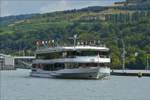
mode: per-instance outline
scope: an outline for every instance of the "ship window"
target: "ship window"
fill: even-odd
[[[61,52],[54,52],[52,53],[47,53],[41,54],[37,54],[37,59],[54,59],[63,58],[68,54]]]
[[[78,68],[79,66],[79,64],[77,63],[65,63],[65,68],[70,68],[68,69],[74,68]]]
[[[42,69],[46,71],[51,71],[55,70],[54,64],[43,64],[43,65]]]
[[[109,57],[109,52],[105,51],[101,51],[91,50],[79,50],[75,51],[71,51],[59,52],[48,53],[38,54],[36,56],[37,59],[52,59],[67,58],[74,58],[76,56],[95,56],[99,55],[101,58],[105,58]]]
[[[102,66],[100,64],[96,63],[65,63],[65,68],[70,68],[68,69],[83,67],[81,68],[90,67],[95,67]]]
[[[98,55],[98,52],[96,51],[82,51],[82,53],[81,51],[79,55],[84,56],[94,56]]]
[[[100,57],[103,58],[108,58],[109,56],[109,52],[104,51],[100,51],[99,54]]]
[[[32,68],[36,68],[36,64],[32,64]]]
[[[54,70],[58,70],[63,69],[65,68],[65,64],[63,63],[55,63],[54,66]]]
[[[98,51],[89,51],[91,50],[87,51],[83,51],[79,50],[77,51],[68,51],[68,57],[81,56],[94,56],[98,55]]]
[[[50,70],[50,65],[44,65],[43,68],[43,70],[48,71]]]
[[[80,62],[79,67],[97,67],[99,65],[96,63],[81,63]]]

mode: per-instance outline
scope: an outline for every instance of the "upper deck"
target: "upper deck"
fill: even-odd
[[[100,46],[74,46],[76,47],[72,46],[64,46],[60,47],[51,47],[47,48],[39,49],[36,50],[36,54],[47,53],[57,52],[68,51],[72,51],[83,50],[87,50],[85,51],[89,50],[100,51],[105,51],[105,52],[109,51],[109,48],[108,48],[104,46],[98,47]]]

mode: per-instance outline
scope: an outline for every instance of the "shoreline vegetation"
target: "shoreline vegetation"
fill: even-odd
[[[111,52],[112,62],[112,68],[117,69],[121,68],[122,61],[121,57],[122,51],[122,45],[121,41],[124,40],[125,45],[126,57],[126,68],[131,69],[144,69],[147,62],[147,57],[149,63],[150,54],[149,49],[150,51],[150,3],[145,4],[127,5],[119,6],[103,7],[97,6],[93,7],[89,7],[77,10],[76,9],[72,10],[55,12],[42,14],[33,14],[13,16],[4,17],[0,17],[1,24],[0,25],[0,52],[13,55],[34,55],[34,52],[36,49],[35,41],[40,40],[54,40],[62,44],[66,43],[73,44],[73,41],[68,40],[68,37],[72,37],[74,34],[78,34],[80,40],[86,41],[89,40],[99,40],[103,43],[110,48]]]

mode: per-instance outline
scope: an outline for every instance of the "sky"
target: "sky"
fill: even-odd
[[[69,10],[74,9],[78,9],[90,6],[104,6],[108,5],[107,6],[111,5],[115,2],[120,1],[125,1],[123,0],[0,0],[0,15],[1,17],[13,15],[27,14],[38,13],[44,13],[58,11]]]

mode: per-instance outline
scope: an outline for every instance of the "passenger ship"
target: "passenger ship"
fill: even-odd
[[[64,46],[50,47],[41,49],[37,49],[36,54],[36,58],[33,62],[32,67],[31,76],[43,77],[62,78],[67,78],[86,79],[99,79],[104,78],[110,75],[110,66],[109,48],[103,46],[85,45],[76,45],[72,46]]]

